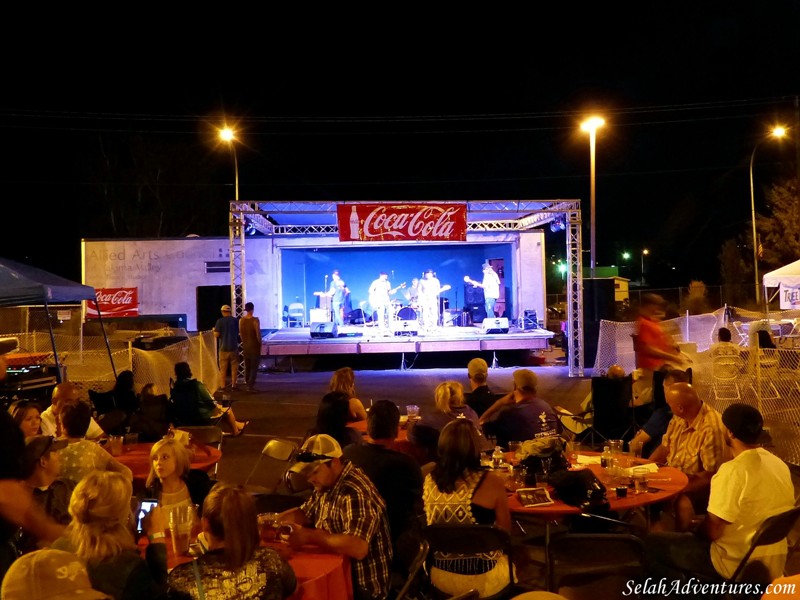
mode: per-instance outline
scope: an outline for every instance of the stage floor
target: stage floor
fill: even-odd
[[[418,353],[434,352],[525,350],[547,349],[554,334],[547,330],[535,329],[524,331],[512,326],[507,333],[487,333],[478,325],[466,327],[448,326],[440,327],[431,332],[400,331],[386,336],[370,325],[350,325],[339,328],[337,337],[312,337],[311,327],[293,327],[280,329],[268,335],[262,342],[262,356],[285,356],[339,354]]]

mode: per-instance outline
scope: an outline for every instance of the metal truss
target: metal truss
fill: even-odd
[[[232,314],[236,317],[240,317],[244,312],[244,306],[246,294],[245,273],[245,230],[247,215],[248,204],[239,202],[231,202],[229,218],[229,253],[231,280],[231,302]],[[244,362],[240,360],[237,367],[237,376],[244,379]],[[242,355],[242,344],[240,340],[239,347],[239,354]],[[237,381],[232,381],[231,386],[236,385]]]
[[[569,377],[584,377],[583,308],[583,283],[581,221],[580,210],[566,211],[567,219],[566,251],[567,255],[567,302],[568,370]]]

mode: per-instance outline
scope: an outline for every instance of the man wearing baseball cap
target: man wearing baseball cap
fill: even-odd
[[[495,401],[500,396],[493,393],[488,384],[488,366],[485,360],[481,358],[474,358],[467,364],[469,382],[471,390],[465,394],[465,401],[476,413],[480,417]]]
[[[712,479],[707,515],[695,533],[655,533],[645,539],[651,576],[676,578],[686,573],[697,573],[713,577],[730,577],[748,550],[752,537],[765,519],[794,507],[794,490],[788,465],[761,446],[770,440],[763,428],[763,419],[757,408],[741,403],[733,403],[723,413],[724,436],[733,458],[721,465]],[[769,572],[766,581],[771,581],[782,574],[786,560],[787,544],[785,539],[774,544],[755,548],[751,558],[760,562]]]
[[[351,558],[354,598],[381,600],[387,597],[392,550],[385,502],[364,472],[342,457],[342,450],[338,442],[329,435],[321,434],[309,437],[296,457],[297,462],[291,467],[292,472],[304,474],[315,490],[301,507],[281,513],[279,520],[295,524],[288,541],[295,549],[307,544],[316,545],[328,551],[345,555]]]
[[[218,319],[214,327],[214,334],[218,341],[218,358],[220,377],[220,388],[226,389],[227,374],[230,373],[231,379],[230,389],[236,389],[239,364],[239,329],[238,320],[232,314],[231,305],[224,304],[220,309],[222,317]]]
[[[110,596],[93,589],[85,566],[76,555],[61,550],[43,549],[26,554],[15,561],[8,571],[2,583],[2,598],[6,600],[65,600],[79,598],[83,600],[109,600]]]

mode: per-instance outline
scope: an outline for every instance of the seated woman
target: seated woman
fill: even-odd
[[[171,509],[183,506],[190,506],[195,504],[201,507],[212,486],[213,482],[205,472],[191,469],[191,461],[189,450],[179,441],[171,437],[165,437],[153,445],[150,453],[151,469],[146,482],[146,498],[157,498],[160,505],[167,515]]]
[[[496,474],[480,469],[480,439],[474,423],[467,419],[454,419],[441,430],[438,446],[438,461],[432,472],[426,476],[423,486],[423,499],[427,524],[444,524],[469,526],[474,524],[493,525],[510,532],[511,520],[504,483]],[[462,555],[452,556],[434,556],[430,579],[436,588],[451,595],[457,595],[473,588],[479,591],[481,597],[493,595],[508,585],[508,557],[502,554],[488,554],[473,556]]]
[[[96,409],[102,413],[98,418],[98,422],[105,431],[112,435],[122,435],[130,425],[131,418],[139,409],[139,399],[135,391],[133,371],[125,370],[118,374],[113,389],[104,393],[89,392]],[[101,404],[106,405],[101,409],[98,405],[102,399],[106,399]]]
[[[89,474],[97,470],[117,472],[130,482],[133,478],[131,470],[111,456],[109,452],[95,442],[84,439],[91,419],[91,406],[85,401],[72,399],[63,401],[59,407],[59,415],[65,437],[68,443],[67,447],[61,450],[61,477],[77,483]]]
[[[358,421],[366,420],[367,414],[363,404],[356,396],[355,387],[355,377],[353,369],[349,367],[344,367],[334,372],[330,380],[329,389],[332,392],[343,392],[348,395],[349,409],[349,421],[353,422]]]
[[[420,419],[409,422],[408,429],[408,440],[427,449],[430,453],[434,453],[437,445],[438,434],[444,426],[455,419],[464,418],[472,422],[482,438],[478,414],[466,404],[462,384],[456,381],[445,381],[436,387],[434,393],[435,406],[433,410],[423,412]],[[481,444],[482,450],[491,447],[483,438]]]
[[[237,421],[231,407],[223,407],[217,404],[204,384],[193,378],[190,366],[187,362],[177,362],[174,368],[176,379],[171,392],[171,398],[173,405],[174,420],[176,425],[211,425],[213,420],[225,416],[234,436],[240,436],[249,422],[243,422]]]
[[[363,440],[362,434],[352,427],[348,427],[349,417],[349,404],[348,395],[343,392],[329,392],[321,400],[316,419],[316,426],[309,434],[327,434],[334,438],[343,448],[352,443],[360,444]]]
[[[20,428],[26,438],[41,434],[41,410],[39,406],[29,400],[19,400],[14,402],[9,406],[8,410],[15,422]]]
[[[260,540],[255,506],[252,497],[239,487],[224,483],[217,483],[207,497],[202,514],[203,531],[199,537],[208,550],[196,560],[196,567],[190,563],[178,566],[169,574],[169,583],[172,590],[189,593],[196,598],[201,585],[207,598],[224,598],[232,600],[287,598],[296,589],[296,577],[291,567],[274,549],[259,546]]]
[[[131,431],[139,434],[139,441],[146,442],[154,442],[159,440],[168,433],[170,425],[170,403],[166,394],[156,394],[155,383],[148,383],[143,386],[139,396],[139,411],[130,419]]]
[[[144,528],[150,539],[145,558],[141,556],[131,529],[131,482],[117,473],[94,471],[85,477],[76,487],[70,500],[69,509],[72,520],[64,536],[53,543],[52,548],[75,553],[86,565],[93,588],[110,595],[117,600],[149,598],[153,599],[160,598],[166,591],[167,567],[167,555],[164,532],[166,526],[164,514],[159,506],[154,507],[144,521]]]

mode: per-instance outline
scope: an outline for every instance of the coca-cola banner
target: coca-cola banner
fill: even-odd
[[[139,315],[138,290],[137,286],[132,288],[97,288],[96,293],[102,317],[134,317]],[[97,306],[94,301],[88,299],[86,314],[87,318],[98,318],[98,311]]]
[[[466,204],[445,203],[427,204],[337,204],[337,215],[340,241],[410,241],[414,240],[431,241],[466,241],[466,222],[467,208]]]

